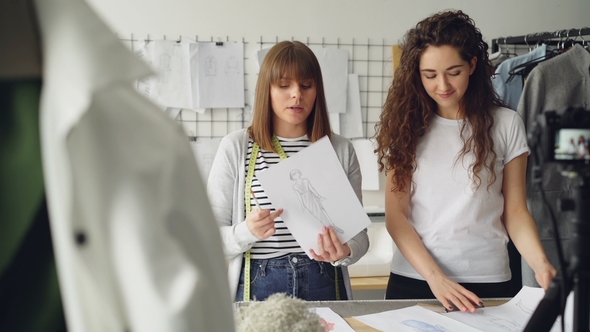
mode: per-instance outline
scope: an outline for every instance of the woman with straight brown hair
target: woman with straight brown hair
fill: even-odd
[[[324,227],[317,240],[319,252],[311,252],[314,259],[310,259],[294,238],[280,217],[283,209],[273,206],[258,181],[257,174],[296,153],[325,136],[329,137],[344,170],[358,198],[362,202],[360,167],[352,145],[347,139],[331,132],[320,66],[313,52],[305,45],[297,41],[283,41],[272,47],[266,55],[261,66],[257,83],[251,124],[248,128],[231,133],[223,138],[212,166],[207,188],[211,204],[219,226],[226,256],[229,261],[229,277],[231,289],[236,301],[263,300],[274,293],[283,293],[306,300],[340,300],[351,299],[351,290],[346,266],[355,262],[367,252],[369,243],[366,229],[346,243],[340,243],[332,227]]]

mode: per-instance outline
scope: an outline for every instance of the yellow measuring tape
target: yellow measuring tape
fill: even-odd
[[[251,192],[252,180],[254,175],[256,160],[260,147],[258,143],[254,142],[249,160],[244,195],[246,211],[246,215],[250,213],[252,208],[251,205]],[[250,261],[251,259],[250,250],[245,251],[244,281],[244,285],[243,302],[250,302],[250,274],[251,266]],[[287,157],[276,135],[273,135],[272,139],[272,143],[280,158],[282,160],[286,159]],[[336,296],[337,300],[340,300],[340,296],[338,284],[338,274],[337,267],[334,267],[335,271],[335,282]]]

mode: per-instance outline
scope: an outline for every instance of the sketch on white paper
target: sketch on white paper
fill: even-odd
[[[148,43],[143,51],[146,60],[158,74],[145,83],[149,86],[150,95],[155,102],[163,107],[178,108],[184,108],[189,109],[193,108],[193,103],[191,90],[190,63],[189,49],[190,41],[182,41],[156,40]]]
[[[318,308],[309,308],[308,310],[316,313],[320,318],[321,324],[325,332],[355,332],[342,317],[328,307],[320,307]]]
[[[414,328],[417,332],[448,332],[448,330],[443,327],[439,325],[432,325],[428,323],[421,321],[413,319],[407,319],[409,320],[404,320],[399,323],[401,324],[410,327]]]
[[[139,44],[137,48],[134,50],[134,54],[140,59],[149,65],[153,69],[151,57],[152,52],[150,52],[149,48],[154,44],[148,44],[148,42],[144,42]],[[151,82],[154,75],[152,75],[138,79],[137,86],[137,90],[143,94],[151,98],[152,90]],[[159,106],[163,109],[166,107]]]
[[[525,327],[537,306],[544,296],[544,292],[542,288],[524,286],[514,298],[502,305],[478,309],[476,313],[472,314],[459,312],[454,312],[443,314],[448,317],[484,331],[495,332],[518,331],[522,331]],[[566,331],[571,331],[572,327],[572,319],[573,311],[572,306],[573,296],[570,295],[567,301],[565,315],[566,317],[564,325]],[[560,318],[558,318],[550,331],[556,332],[561,330],[560,324]]]
[[[293,169],[290,173],[290,179],[295,182],[292,188],[296,193],[303,210],[307,211],[324,226],[333,228],[338,233],[342,234],[343,230],[334,224],[324,207],[322,201],[326,200],[326,198],[321,196],[313,186],[308,178],[303,178],[300,169]]]
[[[370,225],[370,221],[351,185],[341,165],[328,137],[324,137],[298,153],[263,171],[255,174],[274,207],[285,209],[281,216],[288,228],[304,251],[309,255],[310,248],[317,252],[317,235],[321,233],[324,222],[334,225],[342,231],[336,233],[340,241],[344,243]],[[291,180],[291,174],[293,170],[298,170],[297,174]],[[324,197],[322,201],[317,196]]]
[[[197,81],[197,43],[187,38],[183,38],[182,42],[162,40],[145,42],[133,52],[154,69],[156,75],[143,78],[137,81],[137,90],[147,96],[163,110],[172,116],[176,116],[181,109],[193,110],[203,114],[204,109],[199,109],[196,91]]]
[[[413,332],[420,331],[430,331],[437,332],[441,331],[448,332],[452,331],[473,332],[480,332],[480,330],[476,329],[457,321],[448,318],[428,309],[416,305],[400,309],[359,316],[352,316],[356,319],[373,328],[383,331],[409,331]]]
[[[244,48],[243,43],[226,42],[221,44],[213,42],[204,43],[198,42],[198,78],[197,82],[198,108],[243,108],[245,105],[244,86]]]

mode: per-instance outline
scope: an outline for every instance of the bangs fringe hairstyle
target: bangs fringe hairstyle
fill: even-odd
[[[480,187],[482,170],[487,170],[489,174],[489,182],[487,189],[497,180],[493,167],[497,155],[493,150],[492,128],[494,123],[493,110],[497,107],[506,107],[505,103],[500,99],[493,89],[491,78],[494,73],[494,68],[488,57],[488,44],[484,42],[480,31],[469,16],[459,10],[438,13],[423,20],[405,34],[400,46],[402,51],[399,65],[395,70],[393,79],[379,121],[375,126],[377,147],[375,151],[378,155],[379,170],[393,171],[393,191],[405,192],[406,180],[411,178],[416,166],[416,148],[420,137],[424,135],[431,117],[438,107],[435,101],[426,92],[421,81],[419,69],[422,54],[430,46],[438,47],[448,45],[456,49],[463,61],[470,62],[473,57],[477,58],[476,67],[469,79],[469,85],[459,105],[459,113],[464,119],[461,129],[461,138],[465,145],[458,155],[457,160],[461,159],[468,153],[475,154],[475,161],[469,167],[475,189]]]
[[[256,86],[252,123],[248,129],[249,136],[265,150],[277,152],[272,145],[272,138],[274,131],[272,120],[274,116],[270,94],[271,86],[278,85],[280,80],[284,78],[299,80],[312,80],[316,88],[316,98],[313,109],[307,119],[307,135],[310,141],[314,142],[327,135],[331,137],[331,131],[325,96],[321,71],[319,63],[313,52],[304,44],[298,41],[282,41],[271,48],[262,62]]]

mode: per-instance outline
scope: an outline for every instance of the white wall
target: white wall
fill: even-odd
[[[177,39],[181,36],[193,37],[198,36],[200,40],[218,39],[238,41],[242,38],[251,43],[264,38],[296,39],[304,41],[308,38],[328,38],[332,42],[339,37],[348,42],[353,39],[362,42],[397,44],[405,32],[423,18],[435,12],[447,9],[462,9],[474,19],[488,43],[495,38],[566,29],[589,27],[590,0],[405,0],[301,0],[295,1],[273,0],[191,0],[86,0],[121,38],[127,38],[132,34],[137,38],[159,39],[166,35],[168,39]],[[383,206],[383,189],[379,191],[364,192],[364,205]],[[254,54],[244,54],[248,58],[254,58]],[[381,174],[382,188],[385,181]],[[255,79],[253,74],[248,80]]]
[[[231,0],[87,0],[117,33],[124,35],[131,33],[142,35],[150,34],[156,36],[165,34],[170,36],[193,35],[222,37],[226,36],[256,38],[263,36],[291,36],[297,39],[309,36],[383,39],[395,42],[416,22],[432,13],[446,9],[461,9],[472,17],[488,41],[497,37],[572,28],[581,28],[589,25],[590,0],[405,0],[301,0],[295,1],[273,0],[257,0],[253,1]]]

